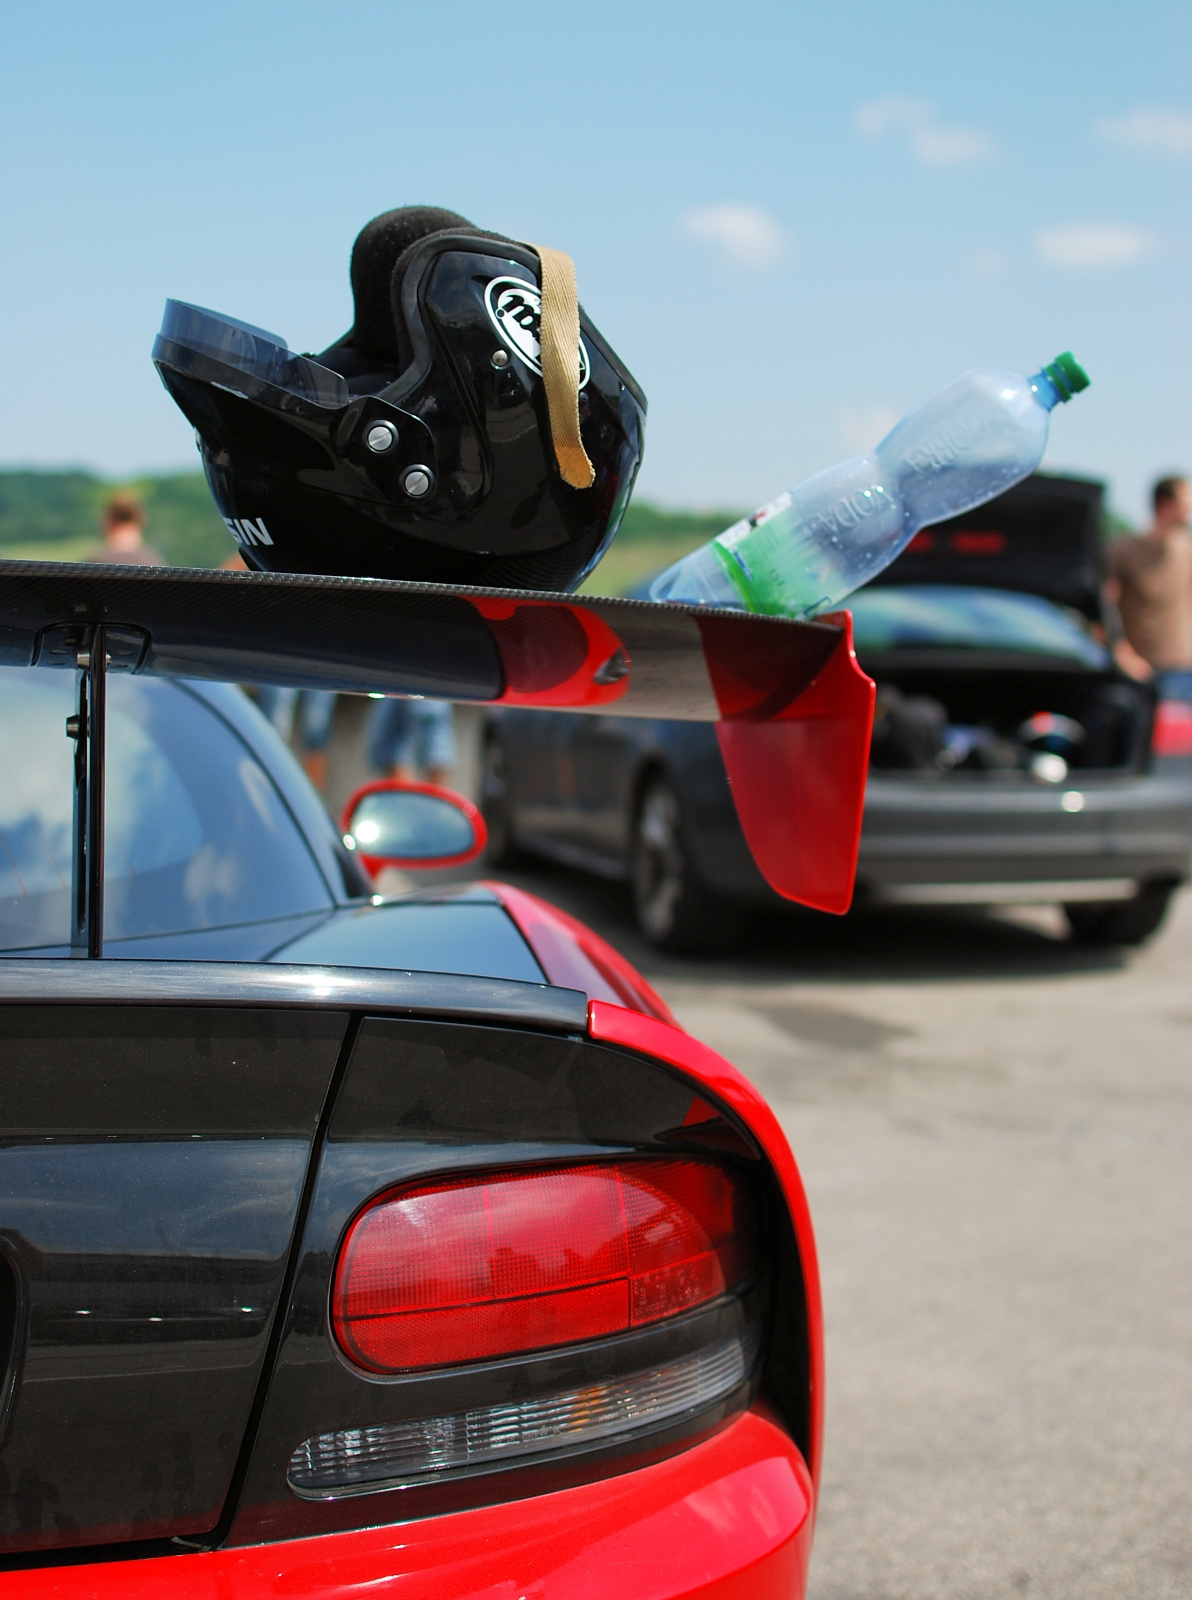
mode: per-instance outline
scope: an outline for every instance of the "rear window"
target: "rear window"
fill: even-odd
[[[158,680],[113,675],[108,682],[105,909],[105,940],[207,929],[325,909],[333,902],[303,836],[263,766],[222,719],[183,687]],[[6,668],[0,679],[0,951],[63,945],[69,940],[74,744],[65,734],[65,721],[75,708],[74,673]]]
[[[1108,666],[1108,654],[1092,635],[1087,622],[1077,614],[1039,597],[994,589],[937,585],[872,587],[853,594],[845,603],[853,615],[855,646],[860,653],[906,649],[966,649],[1040,654],[1077,660],[1093,669]]]

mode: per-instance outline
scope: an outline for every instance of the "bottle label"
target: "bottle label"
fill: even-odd
[[[768,611],[766,601],[771,585],[766,580],[766,570],[772,565],[758,538],[752,537],[757,529],[773,517],[790,508],[792,496],[787,492],[716,536],[712,546],[747,608],[752,611]],[[760,568],[754,569],[760,557]]]
[[[866,526],[876,514],[879,525],[899,512],[883,485],[871,483],[823,501],[808,515],[796,508],[790,491],[719,535],[711,546],[749,611],[805,618],[833,603],[855,585],[843,577],[843,552],[851,542],[867,543]]]

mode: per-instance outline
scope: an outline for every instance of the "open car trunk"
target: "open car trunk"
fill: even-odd
[[[984,506],[924,530],[862,594],[855,597],[857,660],[879,685],[870,768],[876,771],[931,773],[961,778],[1022,773],[1060,778],[1055,755],[1076,772],[1135,773],[1147,765],[1154,711],[1154,691],[1116,671],[1103,640],[1101,534],[1103,486],[1094,481],[1036,474]],[[1038,770],[1038,757],[1053,757],[1052,773]]]
[[[1074,610],[1094,622],[1102,621],[1101,528],[1104,490],[1096,480],[1034,474],[996,498],[964,514],[921,530],[897,559],[871,582],[870,588],[923,584],[964,585],[1030,594]]]
[[[1043,658],[1000,658],[980,652],[941,652],[924,661],[926,653],[896,652],[862,658],[862,666],[879,684],[871,758],[872,771],[932,772],[965,779],[971,775],[1026,772],[1034,756],[1054,746],[1074,772],[1130,773],[1145,769],[1149,753],[1155,696],[1149,686],[1128,682],[1112,669],[1096,671]],[[1028,728],[1045,728],[1045,717],[1075,723],[1067,739],[1039,733],[1032,740]]]

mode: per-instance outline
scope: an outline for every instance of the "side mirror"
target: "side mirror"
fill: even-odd
[[[364,785],[348,800],[341,822],[344,845],[358,853],[366,870],[373,876],[384,866],[418,869],[439,868],[463,864],[481,854],[487,843],[487,830],[481,812],[464,796],[440,786],[392,779]]]

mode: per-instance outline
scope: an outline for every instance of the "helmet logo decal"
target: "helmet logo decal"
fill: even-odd
[[[541,320],[541,294],[538,287],[519,278],[506,276],[492,279],[486,287],[484,297],[486,311],[498,336],[532,371],[541,376],[540,324]],[[579,343],[579,389],[583,389],[590,377],[590,362],[582,336]]]
[[[255,544],[266,545],[273,545],[274,541],[270,535],[262,518],[241,518],[235,519],[224,517],[223,519],[237,544],[242,547],[250,547]]]

